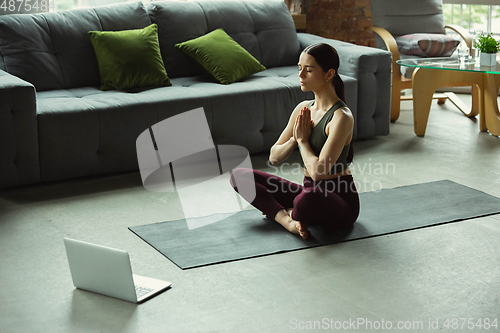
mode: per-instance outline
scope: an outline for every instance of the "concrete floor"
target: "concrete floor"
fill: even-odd
[[[127,229],[132,226],[182,218],[179,202],[174,195],[148,192],[143,188],[138,172],[22,187],[0,191],[0,317],[0,332],[278,332],[301,331],[311,327],[333,330],[343,324],[341,331],[387,331],[388,326],[406,325],[402,332],[434,332],[437,323],[441,332],[499,332],[496,328],[485,329],[461,327],[443,327],[447,319],[464,318],[500,320],[500,219],[498,215],[361,240],[187,270],[183,271]],[[404,102],[400,119],[391,125],[391,135],[355,142],[354,176],[363,191],[448,179],[500,197],[500,138],[479,132],[478,121],[466,118],[448,102],[443,106],[433,104],[426,135],[423,139],[414,135],[411,102]],[[130,253],[134,273],[174,282],[171,289],[140,306],[73,288],[63,244],[65,236],[126,250]],[[254,168],[271,171],[266,165],[267,155],[252,156]],[[284,169],[285,178],[300,181],[300,176],[291,175]],[[464,102],[470,104],[470,95],[462,95]]]

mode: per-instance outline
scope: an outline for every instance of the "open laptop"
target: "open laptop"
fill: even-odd
[[[81,289],[124,300],[135,303],[140,303],[155,296],[166,289],[171,286],[170,282],[163,281],[133,274],[132,272],[129,255],[126,251],[119,250],[72,239],[65,237],[64,242],[73,282],[75,287]]]

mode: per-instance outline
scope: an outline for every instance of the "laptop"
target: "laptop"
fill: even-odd
[[[70,269],[74,286],[77,288],[124,300],[135,303],[141,303],[155,296],[170,287],[172,283],[147,277],[136,275],[132,273],[129,255],[126,251],[119,250],[72,239],[65,237],[64,242]]]

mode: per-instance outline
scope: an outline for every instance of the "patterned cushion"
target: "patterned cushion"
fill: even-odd
[[[422,57],[442,57],[451,56],[461,41],[443,34],[428,34],[418,33],[416,34],[410,34],[401,36],[395,38],[400,52],[409,55],[414,55]]]

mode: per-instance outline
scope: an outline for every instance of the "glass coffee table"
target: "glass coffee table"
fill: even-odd
[[[446,58],[420,58],[418,59],[410,59],[398,60],[396,63],[402,66],[415,67],[416,69],[413,73],[412,84],[414,119],[414,130],[416,135],[421,136],[425,135],[433,95],[436,89],[441,87],[462,86],[472,86],[472,110],[468,113],[461,111],[468,117],[479,115],[480,131],[487,131],[496,136],[500,136],[500,115],[497,101],[500,85],[500,64],[497,62],[496,66],[488,67],[476,65],[473,61],[463,63],[459,63],[458,59]]]

